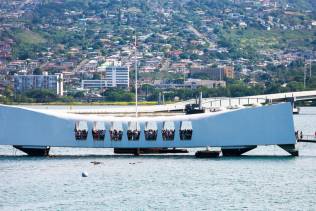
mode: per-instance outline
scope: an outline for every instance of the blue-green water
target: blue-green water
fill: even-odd
[[[114,156],[112,150],[102,149],[68,149],[56,148],[52,149],[51,154],[64,156],[46,158],[28,158],[10,147],[0,147],[0,210],[154,210],[283,210],[316,210],[316,144],[299,144],[301,157],[290,157],[277,146],[261,147],[240,158],[194,159],[192,150],[191,155],[176,155],[142,156],[138,157],[128,156]],[[304,108],[301,115],[295,116],[295,126],[307,134],[313,134],[316,129],[316,108]],[[83,171],[87,171],[90,177],[84,178],[80,176]],[[93,165],[90,161],[101,161],[101,165]]]

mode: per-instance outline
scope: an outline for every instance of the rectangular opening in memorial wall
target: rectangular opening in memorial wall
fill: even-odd
[[[158,131],[157,124],[156,122],[146,122],[145,127],[145,139],[149,141],[155,141],[157,139],[157,135]]]
[[[192,138],[193,133],[192,122],[190,121],[182,121],[180,124],[180,131],[179,129],[180,140],[191,140]]]
[[[170,141],[174,140],[175,134],[175,126],[174,122],[170,121],[167,121],[163,123],[162,137],[164,141]]]
[[[138,141],[140,138],[141,131],[140,130],[140,126],[138,122],[129,122],[128,124],[127,137],[129,141]]]
[[[110,131],[110,135],[111,141],[121,141],[123,136],[123,126],[121,122],[112,122]]]
[[[86,140],[88,135],[88,125],[86,121],[77,121],[75,124],[75,130],[74,128],[75,134],[75,139],[78,140]]]
[[[93,122],[93,127],[92,132],[93,140],[98,141],[102,141],[104,140],[106,131],[104,122]]]

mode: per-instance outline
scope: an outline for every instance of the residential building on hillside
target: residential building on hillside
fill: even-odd
[[[220,81],[225,79],[226,78],[234,79],[234,69],[232,66],[228,66],[224,65],[224,66],[215,67],[207,66],[199,66],[191,68],[191,72],[192,74],[197,73],[206,73],[212,81],[213,80],[218,80]]]
[[[15,75],[14,78],[14,88],[15,92],[22,92],[33,89],[48,89],[54,91],[57,95],[62,96],[63,96],[63,74],[49,75],[45,71],[43,75]]]
[[[230,66],[223,66],[222,69],[223,67],[224,76],[227,78],[234,79],[234,67]]]
[[[121,61],[120,61],[116,58],[107,58],[104,63],[103,63],[96,69],[100,72],[106,71],[107,66],[108,67],[115,66],[120,66],[122,65]]]

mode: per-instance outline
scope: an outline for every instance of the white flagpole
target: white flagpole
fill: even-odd
[[[137,63],[137,37],[135,33],[135,97],[136,113],[136,117],[138,117],[138,88],[137,90],[138,86],[138,78]]]

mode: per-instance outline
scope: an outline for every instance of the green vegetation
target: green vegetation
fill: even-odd
[[[242,49],[250,48],[259,49],[266,49],[273,48],[280,49],[292,47],[288,45],[294,45],[297,47],[311,47],[311,41],[314,36],[312,31],[304,30],[287,31],[271,30],[272,31],[253,29],[249,29],[244,31],[235,31],[231,32],[231,39],[237,39],[231,43],[239,42]]]
[[[101,94],[104,96],[106,101],[119,102],[126,102],[135,101],[135,97],[134,93],[129,92],[122,89],[110,89]]]
[[[141,42],[151,46],[148,50],[152,53],[162,52],[163,56],[177,62],[179,58],[169,55],[167,49],[174,50],[182,49],[184,51],[180,58],[190,58],[194,60],[201,60],[206,63],[213,59],[242,58],[260,59],[260,51],[267,49],[282,49],[291,48],[304,49],[312,47],[315,36],[315,29],[306,30],[307,24],[316,19],[315,10],[315,1],[311,0],[278,0],[278,10],[268,10],[258,2],[231,1],[227,0],[223,1],[212,0],[206,1],[193,0],[188,2],[184,2],[161,0],[157,1],[135,0],[126,1],[100,0],[67,0],[63,1],[45,0],[34,8],[32,12],[27,14],[27,18],[23,18],[19,21],[25,24],[27,29],[9,30],[1,34],[2,39],[8,37],[16,41],[14,48],[14,57],[22,59],[26,57],[33,58],[44,49],[51,48],[56,54],[65,53],[69,48],[76,47],[83,50],[90,47],[101,52],[105,55],[110,54],[124,46],[130,45],[133,38],[133,29],[137,31],[140,36],[152,34]],[[229,54],[209,52],[208,39],[222,47],[229,47]],[[111,48],[106,48],[99,39],[103,39],[109,35]],[[166,16],[156,10],[158,6],[174,12]],[[206,37],[201,38],[189,29],[189,24]],[[192,45],[190,41],[199,39],[205,40],[206,44]],[[205,51],[205,55],[197,55],[191,50],[200,50]],[[248,24],[246,28],[239,27],[240,20]],[[290,28],[293,26],[304,26],[303,30]],[[204,23],[203,20],[214,20],[211,25]],[[230,14],[238,14],[238,18],[232,18]],[[58,45],[63,45],[63,50],[57,49]],[[208,29],[213,28],[215,36]],[[92,17],[98,20],[87,20]],[[288,9],[284,9],[287,5],[291,5]],[[271,31],[265,30],[271,26]],[[251,11],[244,9],[251,7]],[[230,12],[223,12],[226,8]],[[166,48],[167,43],[170,47]]]
[[[41,35],[35,32],[33,32],[28,30],[20,31],[21,30],[17,31],[15,35],[16,39],[16,41],[22,44],[26,44],[35,45],[45,43],[46,41]]]
[[[46,40],[38,33],[32,31],[26,30],[14,30],[5,35],[5,37],[13,37],[16,42],[16,43],[13,49],[13,54],[16,58],[24,60],[30,58],[34,58],[37,56],[38,52],[40,52],[45,49],[44,48],[46,43]]]
[[[97,100],[89,98],[85,98],[82,92],[78,92],[71,96],[64,96],[62,97],[58,96],[53,92],[49,90],[43,89],[38,89],[32,90],[14,95],[12,89],[8,87],[5,89],[0,97],[0,103],[7,104],[34,104],[57,105],[131,105],[135,104],[135,95],[132,93],[121,89],[115,90],[116,89],[111,89],[103,93],[104,98]],[[152,105],[156,104],[156,101],[147,101],[143,102],[139,102],[140,105]]]
[[[219,42],[222,46],[227,47],[231,50],[227,57],[237,58],[242,57],[253,60],[258,60],[262,58],[260,54],[264,50],[278,50],[276,49],[282,50],[294,47],[297,49],[303,50],[307,50],[314,46],[313,42],[315,38],[315,34],[311,31],[305,30],[297,30],[293,31],[289,30],[284,31],[276,30],[266,31],[268,30],[261,30],[253,28],[249,28],[245,30],[237,30],[239,29],[232,30],[226,29],[221,32],[221,39]]]

